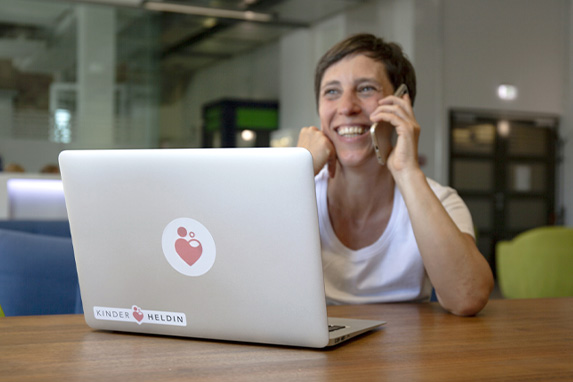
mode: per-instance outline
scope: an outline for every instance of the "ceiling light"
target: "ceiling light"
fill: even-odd
[[[241,133],[241,137],[244,141],[248,142],[252,141],[256,138],[256,134],[254,131],[250,130],[243,130]]]
[[[505,84],[503,84],[498,86],[498,91],[497,89],[498,96],[500,99],[505,100],[512,100],[516,99],[518,91],[516,86]]]
[[[153,2],[149,1],[144,4],[144,8],[154,11],[168,12],[181,13],[200,16],[236,19],[242,20],[264,22],[271,22],[274,16],[270,14],[258,13],[250,11],[240,11],[216,8],[202,7],[178,4],[159,2]]]
[[[507,120],[500,120],[498,123],[497,127],[498,133],[501,137],[507,138],[510,134],[511,130],[510,122]]]
[[[212,17],[209,17],[205,19],[202,24],[204,28],[212,28],[217,25],[217,19]]]

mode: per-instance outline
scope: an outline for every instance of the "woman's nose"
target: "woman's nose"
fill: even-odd
[[[361,108],[358,100],[355,94],[349,92],[345,92],[340,99],[339,108],[339,113],[345,115],[350,115],[358,113],[361,111]]]

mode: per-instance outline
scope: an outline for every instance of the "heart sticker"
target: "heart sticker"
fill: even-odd
[[[161,246],[166,259],[171,267],[183,275],[196,277],[201,276],[208,272],[214,266],[216,259],[216,245],[212,234],[201,222],[187,217],[181,217],[171,221],[164,227],[161,239]]]
[[[189,236],[191,240],[184,239],[187,235],[187,230],[183,227],[179,227],[177,231],[178,235],[182,238],[177,239],[175,243],[175,250],[180,257],[191,267],[201,257],[203,250],[202,246],[200,241],[194,239],[195,235],[193,232],[189,232]]]
[[[141,323],[144,317],[144,316],[140,308],[134,305],[132,308],[133,310],[132,314],[133,316],[139,324]]]

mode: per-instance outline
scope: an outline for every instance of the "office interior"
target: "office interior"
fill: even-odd
[[[459,190],[473,214],[479,248],[495,269],[495,243],[510,239],[527,230],[548,225],[573,226],[573,0],[530,1],[508,0],[283,0],[168,1],[122,0],[0,0],[0,155],[4,171],[0,173],[0,220],[65,220],[65,206],[56,184],[60,176],[45,169],[56,164],[60,151],[72,149],[238,147],[264,146],[281,147],[295,146],[301,126],[319,125],[313,89],[314,67],[320,56],[332,45],[351,33],[370,32],[401,44],[417,70],[418,94],[414,111],[422,129],[419,146],[421,166],[427,176]],[[17,190],[33,179],[43,181],[45,202],[30,202]],[[237,107],[249,108],[256,123],[223,120],[221,109]],[[9,165],[19,164],[24,172],[9,172]]]

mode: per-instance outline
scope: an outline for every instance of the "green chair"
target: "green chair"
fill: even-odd
[[[547,226],[533,229],[520,234],[510,241],[499,241],[496,246],[496,258],[497,278],[502,294],[507,298],[533,298],[573,296],[573,228],[558,226]]]
[[[0,307],[0,317],[4,317],[5,315],[3,311],[1,305]]]

